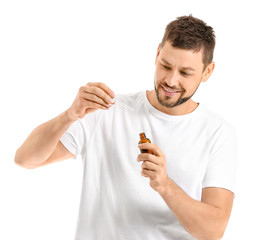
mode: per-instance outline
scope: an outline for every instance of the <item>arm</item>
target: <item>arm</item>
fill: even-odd
[[[82,118],[87,114],[91,113],[99,109],[103,109],[107,110],[111,107],[110,100],[115,95],[104,83],[89,83],[85,86],[81,87],[73,103],[70,108],[55,118],[45,123],[34,129],[22,145],[16,152],[15,157],[15,163],[25,168],[34,168],[54,162],[64,160],[75,156],[71,153],[69,153],[59,140],[65,132],[77,119]]]
[[[22,145],[16,152],[15,157],[15,163],[25,168],[30,169],[45,165],[46,160],[48,163],[56,161],[74,157],[72,153],[68,152],[59,140],[68,128],[74,121],[70,117],[68,112],[64,112],[55,118],[35,128]]]
[[[169,178],[168,178],[166,170],[166,164],[165,157],[161,150],[155,144],[145,143],[138,146],[141,148],[153,151],[154,155],[146,153],[139,154],[138,161],[143,161],[142,168],[142,176],[150,178],[150,186],[159,193],[172,212],[173,212],[178,220],[182,225],[191,235],[200,240],[207,240],[221,239],[223,235],[229,219],[232,207],[234,195],[233,193],[225,189],[217,188],[204,188],[202,194],[202,198],[201,202],[195,200],[190,197]]]
[[[161,195],[164,200],[168,206],[187,231],[196,238],[202,240],[207,240],[220,239],[222,238],[229,219],[232,207],[234,195],[233,193],[225,189],[217,188],[207,188],[203,189],[201,202],[195,200],[190,197],[179,188],[172,180],[168,180],[168,184],[166,189]]]

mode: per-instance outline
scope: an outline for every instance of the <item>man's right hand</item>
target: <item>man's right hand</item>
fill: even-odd
[[[83,118],[86,114],[94,112],[100,109],[106,110],[110,108],[114,103],[113,99],[115,96],[114,92],[107,86],[103,83],[99,82],[89,82],[84,86],[80,87],[80,88],[76,97],[73,103],[69,109],[67,111],[71,119],[76,120],[80,118]]]

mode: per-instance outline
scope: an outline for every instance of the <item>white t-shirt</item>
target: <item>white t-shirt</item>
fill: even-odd
[[[141,162],[137,162],[137,157],[140,152],[137,146],[140,139],[139,133],[144,132],[148,138],[162,150],[166,157],[167,171],[168,176],[193,199],[201,200],[202,187],[218,187],[227,189],[234,192],[235,178],[237,162],[236,136],[233,127],[218,115],[209,111],[206,107],[201,104],[192,112],[185,115],[175,116],[162,113],[151,105],[146,96],[146,91],[136,93],[124,95],[117,95],[116,104],[108,110],[98,110],[73,123],[60,140],[71,153],[82,156],[84,169],[81,200],[76,235],[76,240],[141,240],[145,239],[152,240],[181,240],[194,239],[181,225],[161,197],[149,184],[149,179],[141,175]]]

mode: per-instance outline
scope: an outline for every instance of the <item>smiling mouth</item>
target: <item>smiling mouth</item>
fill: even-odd
[[[170,94],[174,95],[181,92],[180,90],[171,90],[170,88],[164,87],[166,86],[161,85],[165,93],[169,93],[167,94],[172,95]]]

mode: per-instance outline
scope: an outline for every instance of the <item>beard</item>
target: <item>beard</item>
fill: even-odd
[[[157,89],[155,82],[154,85],[155,91],[157,98],[158,102],[163,106],[167,108],[173,108],[182,104],[186,102],[190,99],[191,99],[193,95],[194,95],[197,90],[199,86],[199,84],[193,93],[191,95],[184,97],[183,96],[186,91],[185,89],[178,89],[174,87],[170,87],[166,85],[165,86],[173,90],[181,91],[180,95],[176,101],[172,101],[172,97],[166,96],[165,95],[163,100],[159,93],[159,88],[163,88],[161,86],[161,84],[157,86],[159,87]]]

